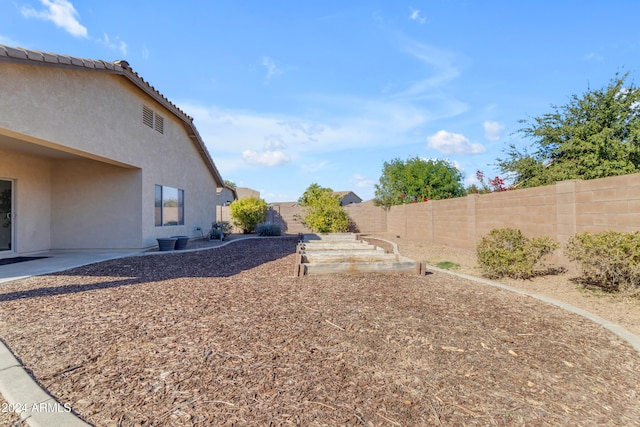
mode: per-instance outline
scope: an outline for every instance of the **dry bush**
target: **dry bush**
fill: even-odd
[[[606,231],[594,234],[587,232],[575,235],[570,238],[564,250],[565,255],[572,261],[577,262],[582,271],[581,281],[586,284],[597,286],[612,292],[619,292],[631,295],[640,295],[640,232],[627,233],[612,231]]]
[[[476,250],[478,262],[486,277],[493,278],[509,277],[517,279],[528,278],[545,273],[545,269],[542,263],[543,258],[554,251],[560,244],[548,237],[527,238],[519,229],[506,228],[491,230],[489,234],[483,237],[478,245]]]

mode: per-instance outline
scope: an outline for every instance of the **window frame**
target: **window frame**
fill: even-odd
[[[154,227],[179,226],[184,225],[184,191],[183,189],[155,184],[154,189]],[[175,207],[175,212],[168,212]]]

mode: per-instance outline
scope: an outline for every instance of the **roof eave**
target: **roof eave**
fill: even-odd
[[[95,60],[43,52],[21,48],[16,48],[0,44],[0,62],[74,69],[81,69],[119,75],[123,76],[173,114],[184,123],[185,129],[189,137],[195,145],[197,150],[203,158],[210,172],[216,181],[217,186],[224,187],[224,182],[193,122],[193,118],[188,115],[165,97],[156,89],[142,78],[139,74],[132,70],[127,61],[122,60],[111,62],[100,60]]]

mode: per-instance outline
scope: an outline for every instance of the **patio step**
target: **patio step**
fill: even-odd
[[[347,241],[322,241],[320,242],[314,241],[310,242],[304,242],[305,249],[309,251],[325,251],[348,250],[362,250],[364,249],[375,250],[376,246],[359,241],[355,241],[351,242]]]
[[[359,240],[355,233],[337,233],[335,234],[301,234],[297,250],[298,257],[295,272],[297,276],[313,274],[378,273],[406,273],[425,274],[424,264],[414,261],[397,253],[387,253],[383,249]]]

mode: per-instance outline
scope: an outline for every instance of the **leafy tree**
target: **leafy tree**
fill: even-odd
[[[494,192],[505,191],[514,189],[511,187],[506,185],[504,180],[498,176],[492,179],[490,178],[485,181],[485,176],[483,171],[478,170],[476,173],[476,178],[479,184],[480,185],[472,184],[466,188],[467,194],[484,194]]]
[[[498,164],[503,172],[512,176],[517,186],[530,187],[545,185],[568,179],[591,179],[640,172],[640,90],[632,84],[626,85],[627,73],[623,76],[616,75],[606,88],[589,91],[581,96],[573,95],[569,103],[562,106],[553,106],[554,111],[528,121],[521,120],[527,126],[517,132],[533,141],[533,152],[529,153],[526,148],[521,152],[512,143],[505,151],[507,158],[498,160]]]
[[[305,191],[302,196],[298,200],[298,204],[301,206],[311,206],[317,203],[318,199],[320,199],[324,193],[334,194],[332,188],[325,188],[316,183],[312,183]]]
[[[307,207],[302,222],[313,231],[322,233],[333,232],[345,232],[349,230],[350,220],[346,211],[340,203],[340,196],[334,194],[332,188],[324,188],[313,182],[305,191],[298,201],[300,206]]]
[[[237,186],[235,182],[230,180],[225,179],[224,182],[224,183],[226,186],[236,188]]]
[[[375,185],[375,204],[386,208],[403,203],[442,199],[466,195],[466,191],[462,183],[462,174],[458,169],[446,160],[425,160],[418,157],[414,157],[404,161],[396,158],[390,162],[384,162],[383,171],[379,183]]]
[[[234,224],[242,229],[244,234],[252,233],[258,224],[264,222],[269,208],[266,202],[262,199],[252,197],[233,201],[230,206],[231,215],[233,219]]]

